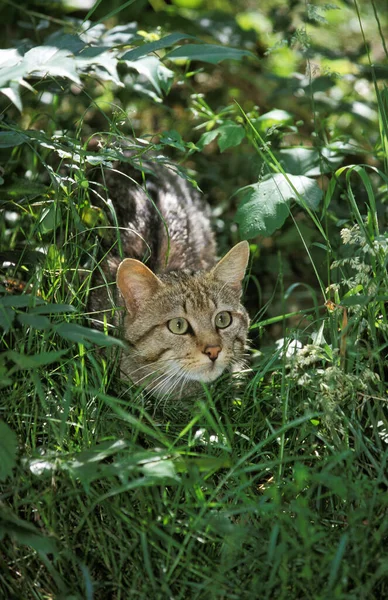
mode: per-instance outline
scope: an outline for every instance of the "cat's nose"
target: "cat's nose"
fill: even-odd
[[[214,362],[218,357],[218,356],[222,349],[221,347],[217,345],[218,346],[206,346],[204,350],[204,354],[208,356],[210,360]]]

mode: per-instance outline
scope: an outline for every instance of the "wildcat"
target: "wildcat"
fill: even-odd
[[[92,293],[90,305],[94,311],[105,309],[109,303],[105,282],[112,283],[116,278],[117,288],[113,298],[117,304],[126,306],[122,333],[129,346],[121,359],[121,375],[136,384],[142,385],[155,396],[183,397],[201,387],[201,382],[212,382],[227,370],[235,370],[243,361],[249,322],[248,314],[240,302],[242,283],[249,256],[248,242],[240,242],[229,251],[223,259],[217,262],[214,236],[210,226],[208,207],[202,203],[198,193],[169,166],[154,161],[137,163],[133,156],[125,152],[125,161],[104,173],[103,186],[108,198],[102,202],[108,210],[116,238],[105,240],[106,256],[101,265],[100,286]]]

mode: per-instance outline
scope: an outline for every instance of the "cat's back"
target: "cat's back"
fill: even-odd
[[[104,211],[110,221],[111,231],[105,242],[105,246],[110,245],[109,256],[112,265],[125,257],[134,258],[146,262],[150,269],[158,273],[163,273],[185,269],[196,271],[210,268],[214,265],[216,251],[214,237],[210,224],[209,209],[193,186],[174,171],[172,167],[156,162],[144,161],[135,166],[130,161],[132,156],[128,154],[128,162],[120,162],[104,172],[102,189],[99,193],[99,204],[104,203]]]

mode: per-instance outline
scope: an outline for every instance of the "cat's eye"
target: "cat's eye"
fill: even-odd
[[[167,325],[169,330],[173,333],[179,335],[181,335],[186,334],[189,328],[189,324],[187,320],[183,318],[179,317],[178,318],[174,318],[168,321]]]
[[[232,316],[230,312],[226,311],[222,311],[216,315],[215,320],[215,326],[220,329],[227,328],[232,322]]]

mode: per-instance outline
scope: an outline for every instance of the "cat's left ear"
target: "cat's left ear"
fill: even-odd
[[[129,315],[134,316],[145,302],[154,296],[163,286],[162,282],[159,279],[146,265],[135,259],[126,258],[122,261],[118,269],[116,282],[125,302]]]
[[[241,284],[245,274],[249,258],[249,245],[247,241],[242,241],[234,246],[217,264],[212,270],[211,272],[216,279],[237,288],[241,287]]]

